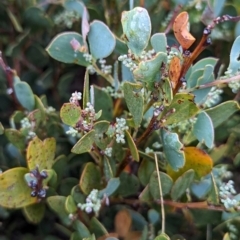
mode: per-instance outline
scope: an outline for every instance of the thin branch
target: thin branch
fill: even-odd
[[[179,13],[182,8],[182,5],[178,5],[173,12],[173,15],[167,27],[164,32],[166,34],[168,34],[172,28],[172,27],[174,23],[175,19]]]
[[[96,63],[94,63],[92,64],[97,73],[104,78],[112,85],[113,85],[114,81],[113,77],[109,74],[104,74],[98,67]]]
[[[161,182],[160,176],[159,172],[158,161],[156,153],[154,155],[155,159],[156,169],[158,177],[159,190],[160,194],[160,199],[161,209],[162,225],[162,233],[165,233],[165,214],[164,205],[163,196]]]
[[[180,209],[186,209],[184,208],[191,209],[204,209],[216,211],[220,211],[222,212],[227,210],[222,206],[220,205],[207,204],[209,203],[205,201],[201,202],[188,202],[184,203],[180,202],[176,202],[171,200],[165,200],[163,201],[164,205],[165,205]],[[144,202],[143,202],[138,199],[127,199],[113,198],[109,200],[111,201],[109,202],[117,204],[119,203],[123,203],[131,205],[141,205],[146,203]],[[160,200],[155,200],[157,201],[149,201],[149,204],[154,203],[161,204]]]
[[[186,92],[191,92],[195,90],[207,88],[222,84],[229,83],[233,81],[240,81],[240,75],[237,75],[230,78],[224,79],[219,79],[212,82],[201,85],[198,86],[190,89],[187,89]]]

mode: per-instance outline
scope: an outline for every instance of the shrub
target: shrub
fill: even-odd
[[[228,4],[223,1],[212,1],[208,3],[200,1],[139,1],[140,6],[133,8],[133,1],[129,1],[130,6],[120,1],[103,1],[104,5],[95,1],[68,0],[64,1],[27,1],[22,4],[18,1],[0,2],[1,29],[4,34],[0,40],[3,54],[0,60],[1,70],[1,122],[0,129],[2,148],[0,163],[0,215],[2,219],[2,239],[83,239],[87,240],[102,239],[239,239],[239,212],[240,206],[239,195],[234,187],[234,181],[238,182],[237,173],[239,165],[239,116],[240,44],[238,16],[239,3]]]

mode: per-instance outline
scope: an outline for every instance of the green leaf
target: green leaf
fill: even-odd
[[[178,169],[183,167],[185,163],[185,159],[183,150],[183,146],[181,142],[179,141],[178,134],[174,133],[172,133],[164,129],[161,129],[162,142],[163,146],[163,151],[165,155],[167,161],[170,165],[173,170],[177,171]]]
[[[133,71],[133,74],[136,80],[149,83],[150,82],[154,82],[161,66],[163,62],[165,62],[167,61],[167,57],[166,53],[158,52],[152,59],[144,61],[141,61],[137,68]]]
[[[79,120],[81,116],[81,108],[72,103],[64,103],[62,107],[61,108],[60,112],[60,116],[64,124],[65,123],[67,125],[72,126],[74,127]]]
[[[44,121],[46,118],[46,112],[45,107],[42,101],[43,100],[38,97],[39,96],[34,95],[35,101],[35,109],[38,109],[41,113],[41,121]]]
[[[160,220],[160,216],[158,211],[154,209],[149,209],[148,212],[148,219],[150,223],[154,225],[155,224]]]
[[[120,176],[120,185],[118,189],[117,193],[123,197],[131,196],[137,193],[139,189],[140,186],[138,178],[135,175],[124,172],[122,172]]]
[[[111,178],[115,177],[114,176],[113,172],[112,167],[109,160],[106,156],[104,156],[103,161],[103,168],[105,179],[108,180]]]
[[[77,0],[66,0],[68,1],[64,1],[63,6],[67,11],[73,11],[78,13],[80,17],[82,17],[84,9],[84,7],[85,7],[83,3]]]
[[[23,17],[25,25],[29,26],[33,29],[43,28],[48,29],[52,28],[53,24],[52,20],[48,17],[48,16],[43,10],[43,9],[34,6],[26,9],[26,10],[24,13]]]
[[[169,106],[172,101],[173,97],[173,95],[171,83],[169,79],[170,78],[166,78],[162,80],[163,84],[162,85],[162,92],[160,94],[159,99],[163,98],[162,97],[163,95],[164,101],[164,106]]]
[[[5,134],[7,138],[9,141],[10,142],[16,147],[21,150],[24,150],[25,148],[25,136],[19,131],[15,129],[6,129],[5,132]]]
[[[138,152],[137,147],[132,137],[128,131],[125,131],[125,134],[127,141],[133,160],[138,161],[139,161],[139,156]]]
[[[65,207],[66,197],[62,196],[52,196],[47,198],[47,202],[49,206],[59,217],[66,225],[69,225],[71,222],[70,218],[69,220],[69,215],[65,209]]]
[[[161,52],[166,52],[167,48],[167,39],[165,33],[157,33],[153,35],[152,34],[151,40],[151,44],[156,53]]]
[[[139,196],[139,200],[143,202],[152,202],[153,198],[151,195],[149,188],[149,185],[147,185],[140,194]]]
[[[94,233],[97,238],[103,236],[103,235],[107,235],[108,233],[106,229],[102,224],[96,217],[92,217],[91,221],[90,222],[90,231]]]
[[[31,170],[35,169],[38,165],[38,167],[40,171],[44,169],[51,169],[52,166],[54,162],[54,158],[56,149],[56,142],[55,138],[48,138],[43,141],[41,141],[38,137],[34,137],[32,141],[30,141],[27,150],[27,160],[28,168]]]
[[[130,11],[124,11],[122,14],[121,23],[122,21],[123,32],[126,38],[126,42],[129,48],[135,56],[140,56],[143,50],[147,47],[148,43],[151,33],[151,23],[150,18],[146,9],[139,7],[137,7]]]
[[[224,7],[226,0],[214,0],[213,9],[214,17],[218,17],[221,13]]]
[[[216,205],[220,204],[219,203],[219,190],[215,180],[214,175],[215,174],[211,173],[211,179],[212,187],[209,194],[208,201],[213,204]]]
[[[140,127],[139,126],[141,123],[143,116],[144,101],[142,93],[141,94],[140,90],[142,87],[142,86],[138,84],[134,84],[129,82],[124,82],[123,87],[124,97],[127,104],[129,110],[133,117],[134,122],[136,127]]]
[[[23,208],[23,212],[25,216],[30,223],[37,224],[43,219],[45,212],[45,207],[44,203],[36,203],[38,204],[33,204],[29,206],[27,206]]]
[[[183,175],[178,178],[174,184],[171,191],[171,198],[175,201],[179,200],[186,191],[190,186],[194,178],[195,173],[194,170],[190,169],[191,170],[186,171]]]
[[[87,107],[87,103],[90,102],[90,98],[89,85],[89,75],[88,71],[85,72],[84,83],[83,98],[83,108],[85,109]]]
[[[28,118],[30,121],[30,122],[34,123],[34,127],[37,129],[42,121],[43,120],[41,111],[38,109],[35,110],[29,113]]]
[[[69,213],[73,213],[77,212],[77,208],[78,209],[74,200],[72,196],[70,195],[66,198],[65,207],[66,211]]]
[[[4,134],[4,128],[1,122],[0,123],[0,135]]]
[[[24,174],[28,173],[28,169],[20,167],[16,167],[18,168],[13,168],[4,172],[0,174],[0,206],[7,208],[21,208],[32,204],[37,202],[37,198],[35,197],[31,197],[31,187],[30,189],[24,179]]]
[[[75,144],[71,150],[71,152],[76,153],[74,154],[79,154],[91,151],[92,147],[93,142],[94,144],[95,130],[92,130],[86,134]]]
[[[50,56],[56,60],[57,60],[64,63],[73,63],[84,66],[88,66],[90,63],[86,61],[86,60],[83,55],[85,53],[78,51],[75,52],[71,46],[70,42],[74,39],[76,39],[82,46],[83,44],[83,40],[81,35],[75,32],[65,32],[56,36],[51,42],[46,49],[46,50]]]
[[[79,234],[79,238],[77,239],[81,238],[82,239],[86,238],[91,237],[91,234],[87,227],[81,222],[81,221],[78,220],[74,221],[73,226],[73,227],[77,232]]]
[[[106,188],[101,190],[99,193],[99,196],[102,197],[106,194],[109,197],[116,192],[118,188],[120,185],[120,179],[118,178],[111,178],[108,182]]]
[[[214,128],[218,127],[220,125],[224,122],[231,116],[236,112],[239,111],[240,107],[237,101],[226,101],[212,108],[206,110],[207,115],[208,114],[212,121]]]
[[[32,90],[29,85],[25,82],[23,82],[22,81],[14,84],[14,91],[18,100],[21,105],[29,111],[31,111],[33,110],[35,105],[35,101],[34,96]]]
[[[163,233],[161,233],[161,234],[157,236],[154,240],[170,240],[169,236],[167,234]]]
[[[166,120],[162,125],[164,126],[180,122],[188,119],[192,117],[196,114],[197,114],[199,110],[195,103],[194,102],[194,95],[190,94],[182,93],[177,93],[174,97],[171,103],[168,107],[164,109],[161,116],[166,116]],[[173,110],[174,108],[174,112],[172,112]]]
[[[102,115],[100,119],[98,120],[103,120],[112,121],[113,119],[113,103],[112,99],[108,93],[104,91],[100,88],[96,86],[94,86],[94,97],[96,100],[94,103],[94,107],[96,112],[102,110]]]
[[[110,123],[107,121],[98,121],[98,122],[94,124],[95,135],[94,140],[95,144],[102,150],[105,150],[110,142],[112,140],[104,133],[106,133],[109,127]]]
[[[231,71],[231,74],[236,74],[238,70],[239,72],[240,66],[240,62],[239,57],[240,51],[239,47],[240,43],[240,36],[238,36],[235,40],[232,46],[230,54],[230,61],[228,69],[229,70]]]
[[[150,178],[149,185],[149,189],[151,194],[154,199],[155,200],[159,200],[160,198],[159,185],[158,180],[158,176],[157,171],[154,171],[151,176]],[[163,196],[169,193],[170,193],[173,183],[172,179],[166,174],[162,172],[158,172],[160,173],[160,176],[162,191]]]
[[[138,170],[138,176],[140,181],[143,186],[146,186],[149,182],[150,178],[152,174],[155,169],[155,165],[154,162],[153,162],[149,160],[143,159]]]
[[[94,189],[100,189],[101,187],[101,174],[99,169],[94,163],[90,162],[88,162],[85,166],[81,175],[79,185],[83,193],[87,195]]]
[[[88,34],[88,40],[90,48],[91,55],[96,59],[99,59],[108,57],[113,51],[115,47],[116,43],[115,37],[114,36],[110,30],[107,25],[106,26],[103,22],[96,20],[94,20],[90,25],[90,30]]]
[[[71,191],[71,194],[76,204],[80,203],[84,204],[82,203],[85,203],[85,197],[83,193],[82,193],[80,188],[79,185],[79,184],[75,186],[74,186]]]
[[[199,141],[200,142],[204,142],[207,147],[209,148],[213,148],[214,140],[214,130],[212,121],[208,114],[204,112],[202,112],[198,115],[197,120],[193,127],[193,132],[195,136]]]

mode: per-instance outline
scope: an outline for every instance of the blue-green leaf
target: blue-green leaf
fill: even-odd
[[[32,90],[29,85],[25,82],[23,82],[22,81],[14,84],[14,90],[17,98],[20,103],[23,107],[29,111],[33,110],[35,106],[35,101],[34,96]]]
[[[79,42],[82,47],[83,43],[83,39],[81,35],[75,32],[63,32],[65,33],[58,34],[51,42],[46,49],[46,50],[51,57],[61,62],[66,63],[73,63],[84,66],[88,66],[90,63],[86,61],[87,60],[83,57],[84,53],[79,51],[80,50],[74,51],[74,50],[71,45],[70,42],[74,39]]]
[[[179,141],[178,134],[174,133],[172,133],[164,129],[161,129],[161,134],[163,147],[163,151],[166,157],[167,162],[168,162],[173,170],[177,171],[178,169],[183,167],[185,163],[185,158],[183,150],[183,146],[181,142]]]
[[[206,112],[202,112],[198,115],[197,120],[193,127],[193,132],[195,136],[199,141],[200,142],[204,142],[205,144],[208,148],[212,148],[214,143],[214,129],[213,124],[211,119]]]
[[[165,33],[158,33],[154,34],[151,38],[151,44],[153,48],[155,51],[156,52],[166,52],[167,45],[167,41]]]
[[[141,55],[142,51],[147,47],[151,32],[151,23],[150,18],[146,9],[139,7],[137,7],[130,11],[124,11],[122,14],[122,18],[121,20],[123,28],[123,32],[126,38],[126,42],[129,48],[132,52],[133,54],[137,56]]]
[[[239,60],[240,51],[239,47],[240,43],[240,36],[238,36],[235,40],[232,46],[230,54],[230,63],[228,69],[230,72],[231,70],[231,74],[235,74],[238,70],[239,72],[240,66],[240,58]]]
[[[88,39],[90,47],[90,51],[92,55],[95,59],[99,59],[108,57],[113,51],[115,47],[116,43],[115,37],[114,36],[110,30],[107,25],[106,26],[103,22],[96,20],[90,24],[90,30],[88,34]]]

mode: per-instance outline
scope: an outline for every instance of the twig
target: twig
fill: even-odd
[[[164,32],[166,34],[168,34],[172,28],[174,22],[176,17],[182,8],[182,5],[178,5],[173,12],[173,15],[167,27]]]
[[[161,182],[160,176],[159,172],[158,161],[156,153],[154,155],[155,159],[156,169],[158,177],[159,190],[160,196],[161,211],[162,223],[162,233],[165,233],[165,214],[164,205],[163,196]]]
[[[186,202],[186,203],[171,201],[173,200],[165,200],[163,201],[164,205],[165,205],[180,209],[185,209],[183,208],[190,209],[204,209],[216,211],[226,211],[226,210],[223,206],[217,205],[208,204],[206,201],[200,202]],[[109,201],[112,203],[118,204],[119,203],[123,203],[131,205],[141,205],[145,203],[138,199],[127,199],[113,198]],[[148,203],[150,204],[156,202],[154,203],[161,204],[159,199],[155,201],[149,201]]]
[[[240,75],[237,75],[230,78],[226,79],[219,79],[212,82],[201,85],[198,86],[190,89],[187,89],[186,93],[187,92],[191,92],[195,90],[207,88],[222,84],[229,83],[233,81],[240,81]]]
[[[104,74],[98,67],[96,63],[94,63],[92,64],[97,73],[104,78],[112,85],[114,84],[114,80],[113,77],[109,74]]]

